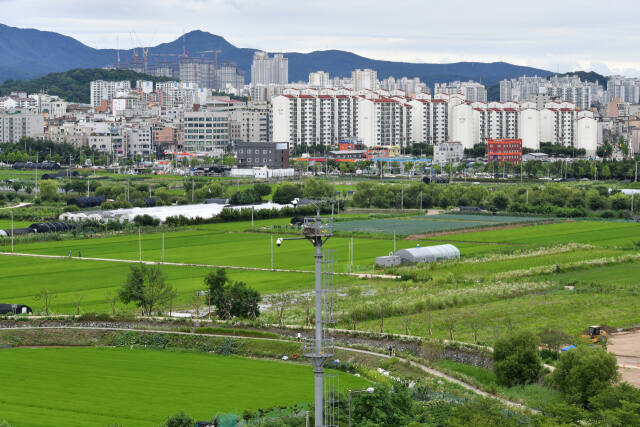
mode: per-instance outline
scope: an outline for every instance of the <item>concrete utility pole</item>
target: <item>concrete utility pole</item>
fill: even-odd
[[[139,227],[139,259],[140,263],[142,261],[141,250],[141,230]]]

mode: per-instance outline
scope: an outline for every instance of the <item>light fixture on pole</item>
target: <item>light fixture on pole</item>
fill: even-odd
[[[327,339],[325,325],[333,320],[332,305],[325,302],[329,290],[323,288],[323,256],[322,247],[332,235],[330,224],[324,223],[320,215],[320,207],[316,202],[309,201],[317,210],[316,217],[304,218],[301,228],[303,237],[297,238],[278,238],[276,244],[279,248],[285,240],[309,240],[315,248],[314,258],[315,262],[315,337],[307,340],[305,344],[305,356],[312,360],[314,377],[314,419],[315,427],[327,427],[333,424],[332,420],[325,424],[323,377],[324,373],[323,366],[326,360],[333,356],[333,343],[332,339]],[[297,197],[290,203],[295,207],[299,206],[300,201]],[[331,409],[327,408],[328,412],[333,413]],[[328,307],[328,312],[322,309]]]

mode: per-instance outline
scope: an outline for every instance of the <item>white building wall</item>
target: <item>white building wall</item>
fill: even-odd
[[[474,142],[474,129],[473,108],[467,104],[461,104],[453,107],[451,121],[452,132],[450,135],[450,139],[462,143],[463,148],[473,148]]]
[[[534,150],[539,150],[540,146],[540,135],[539,112],[535,109],[529,108],[520,112],[520,118],[519,122],[520,128],[520,137],[522,140],[523,148],[528,148]]]
[[[358,137],[366,147],[373,147],[378,145],[377,119],[376,104],[370,100],[361,98],[358,102]]]
[[[587,117],[583,117],[578,119],[576,124],[577,132],[575,147],[585,149],[588,156],[595,156],[598,142],[598,124],[595,119]]]

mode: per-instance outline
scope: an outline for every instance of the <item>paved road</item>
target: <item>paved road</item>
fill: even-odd
[[[483,397],[495,399],[506,405],[524,410],[528,410],[535,414],[539,414],[541,412],[534,409],[529,408],[524,405],[490,394],[474,386],[457,379],[435,369],[431,368],[419,363],[395,356],[400,362],[407,362],[412,366],[417,368],[430,375],[435,376],[456,384]],[[0,326],[0,329],[22,330],[37,329],[72,329],[85,330],[89,329],[102,330],[124,331],[148,333],[169,334],[218,337],[229,338],[229,335],[195,333],[174,331],[121,328],[109,327],[84,327],[62,326],[22,327],[8,328]],[[348,347],[337,346],[334,348],[344,351],[369,355],[386,359],[391,358],[389,355],[366,350],[356,349]],[[290,340],[274,338],[254,337],[230,336],[239,339],[245,339],[284,342],[292,342]]]

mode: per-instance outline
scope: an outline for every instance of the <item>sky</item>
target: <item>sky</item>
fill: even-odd
[[[198,29],[220,35],[236,46],[275,51],[292,51],[305,52],[330,49],[347,50],[370,58],[397,61],[439,63],[466,61],[502,61],[562,72],[583,70],[640,77],[640,0],[581,0],[486,0],[482,1],[468,0],[322,0],[113,0],[105,1],[83,0],[0,0],[0,23],[12,26],[60,32],[96,48],[128,48],[141,45],[154,45],[175,40],[184,32]]]

